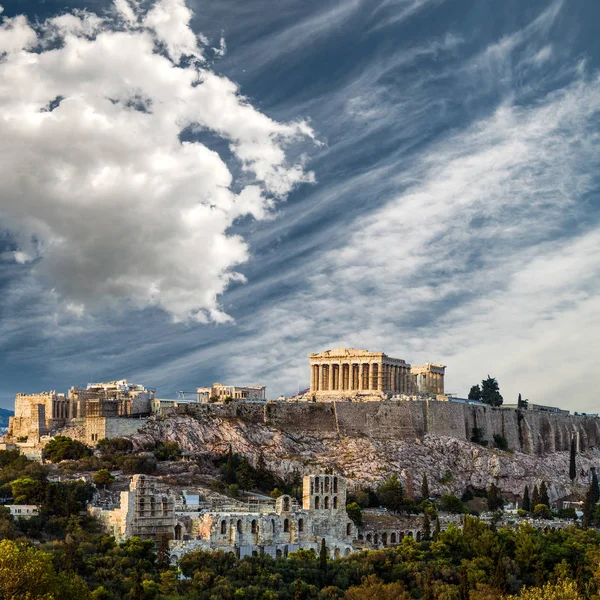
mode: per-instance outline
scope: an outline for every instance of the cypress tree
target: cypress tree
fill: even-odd
[[[527,512],[531,512],[531,504],[528,485],[526,485],[524,491],[523,499],[522,504],[522,509]]]
[[[430,518],[427,512],[425,512],[423,520],[423,531],[422,540],[425,541],[430,541],[431,539],[431,527]]]
[[[506,569],[503,560],[500,555],[497,560],[496,569],[493,579],[493,583],[495,588],[501,592],[505,594],[508,590],[507,578]]]
[[[585,497],[583,509],[582,524],[582,528],[586,529],[590,526],[592,519],[592,515],[594,508],[595,504],[593,501],[593,490],[591,483]]]
[[[327,550],[325,538],[322,538],[321,547],[319,557],[319,567],[322,573],[325,573],[327,570]]]
[[[459,573],[459,579],[458,592],[460,600],[469,600],[470,596],[470,586],[468,578],[468,572],[466,567],[463,563]]]
[[[537,484],[534,487],[531,500],[531,510],[535,509],[535,506],[540,503],[540,496]]]
[[[572,482],[574,482],[576,475],[576,450],[575,437],[573,436],[571,440],[570,453],[569,472],[569,476]]]
[[[167,537],[164,533],[160,539],[158,544],[157,553],[156,563],[159,570],[165,570],[169,568],[170,564],[171,557],[169,551],[169,542]]]
[[[427,476],[428,475],[424,474],[423,477],[421,488],[421,496],[423,500],[428,500],[430,495]]]
[[[545,505],[549,507],[550,503],[547,488],[545,481],[542,481],[539,492],[539,503]]]
[[[232,448],[230,444],[229,446],[226,469],[225,476],[225,483],[230,484],[235,484],[237,481],[235,470],[233,466]]]
[[[594,469],[592,476],[591,486],[592,494],[592,500],[594,505],[600,501],[600,492],[598,479],[596,471]]]
[[[487,495],[488,509],[493,512],[502,508],[504,504],[503,500],[496,485],[492,483],[488,491]]]

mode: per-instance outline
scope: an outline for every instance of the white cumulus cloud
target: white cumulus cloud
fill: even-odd
[[[217,299],[231,281],[242,277],[233,270],[249,256],[244,240],[227,232],[236,218],[249,214],[258,219],[267,217],[273,205],[299,183],[312,180],[312,174],[305,171],[300,157],[291,157],[288,148],[293,143],[296,150],[314,136],[306,122],[279,123],[252,107],[231,81],[210,71],[203,63],[202,40],[190,27],[191,12],[182,0],[159,0],[143,12],[138,3],[116,0],[112,14],[100,16],[87,12],[69,13],[34,26],[25,17],[3,18],[0,25],[0,141],[0,220],[20,237],[19,256],[35,259],[34,274],[65,301],[65,306],[89,307],[107,301],[128,302],[138,307],[159,306],[177,320],[226,321]],[[192,134],[209,130],[227,142],[242,178],[237,181],[223,158]]]

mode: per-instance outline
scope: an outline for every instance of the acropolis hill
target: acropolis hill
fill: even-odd
[[[405,482],[426,472],[432,483],[462,493],[466,486],[480,487],[493,481],[506,492],[521,493],[523,482],[542,477],[552,482],[553,495],[567,494],[573,486],[566,475],[571,439],[575,440],[581,468],[574,485],[581,484],[596,462],[600,443],[600,420],[596,416],[572,415],[558,409],[531,405],[527,408],[497,407],[453,398],[444,393],[445,366],[434,363],[415,368],[403,360],[391,358],[384,353],[342,348],[310,355],[311,388],[301,397],[265,401],[263,386],[234,387],[218,384],[198,389],[198,402],[160,400],[142,386],[122,381],[90,385],[86,390],[74,387],[68,398],[58,393],[17,396],[16,414],[7,440],[30,452],[39,451],[52,435],[64,434],[92,445],[104,437],[128,436],[140,445],[145,440],[172,440],[188,453],[221,452],[231,444],[234,450],[255,460],[262,453],[273,470],[283,475],[293,472],[303,474],[330,469],[357,482],[374,482],[393,472],[402,472]],[[443,481],[447,471],[454,473],[452,481]],[[499,438],[510,452],[497,448]],[[219,395],[224,390],[237,397]]]

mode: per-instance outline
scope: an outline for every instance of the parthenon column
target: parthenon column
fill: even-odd
[[[369,363],[362,363],[361,385],[364,390],[368,390],[371,388],[370,383],[370,367]]]

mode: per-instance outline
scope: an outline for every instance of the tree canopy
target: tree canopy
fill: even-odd
[[[80,459],[87,456],[91,456],[92,450],[86,445],[79,441],[66,436],[56,436],[45,445],[44,449],[44,453],[47,459],[54,463],[57,463],[63,460],[67,460]]]
[[[503,402],[503,398],[499,390],[499,386],[497,380],[488,375],[487,379],[481,381],[481,401],[495,407],[501,406]]]

